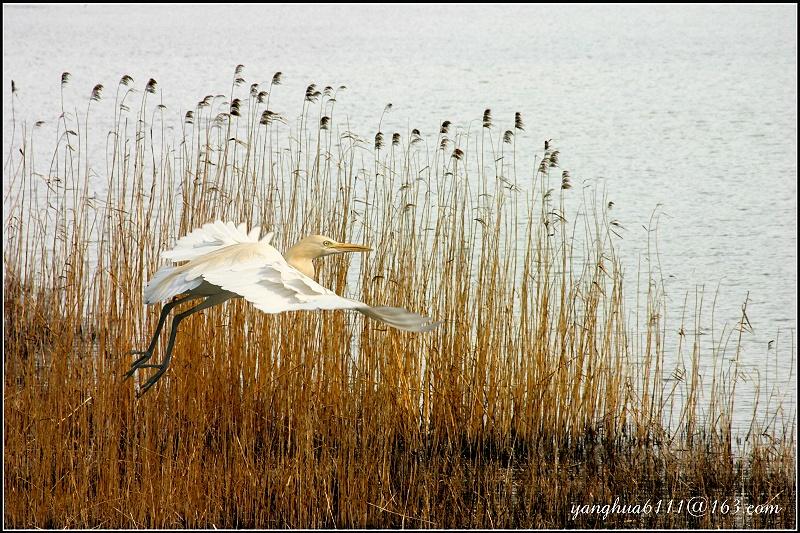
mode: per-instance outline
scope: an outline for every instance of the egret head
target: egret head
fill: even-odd
[[[360,244],[342,243],[328,237],[320,235],[312,235],[302,239],[288,250],[284,256],[289,264],[308,276],[313,277],[314,273],[312,260],[330,255],[351,252],[364,252],[371,251],[371,248]]]
[[[332,238],[320,235],[312,235],[301,240],[296,246],[303,245],[313,258],[317,258],[335,254],[339,254],[349,252],[364,252],[371,251],[371,248],[359,244],[343,243],[338,242]]]

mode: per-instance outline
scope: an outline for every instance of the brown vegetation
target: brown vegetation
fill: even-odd
[[[550,143],[530,171],[517,170],[516,145],[524,127],[519,113],[508,131],[487,108],[480,131],[469,134],[446,122],[434,140],[417,131],[372,142],[343,129],[334,110],[341,88],[308,86],[298,126],[288,133],[285,115],[269,109],[269,96],[282,78],[246,91],[242,68],[237,67],[229,101],[209,95],[186,114],[177,142],[166,129],[170,114],[159,104],[155,79],[136,93],[129,75],[119,82],[105,160],[88,154],[93,101],[110,98],[112,88],[94,87],[83,120],[65,113],[58,121],[58,142],[46,176],[32,159],[35,130],[22,132],[7,159],[4,235],[4,520],[6,527],[260,527],[491,527],[795,527],[795,423],[758,426],[740,438],[731,428],[736,375],[717,352],[702,355],[698,339],[689,333],[679,339],[683,369],[665,368],[663,297],[658,271],[640,272],[648,297],[635,324],[628,324],[621,262],[613,246],[620,228],[606,199],[587,198],[584,217],[566,211],[564,196],[580,193]],[[368,243],[375,251],[358,260],[344,256],[321,264],[321,283],[369,303],[402,306],[445,322],[432,334],[406,334],[344,311],[266,315],[239,300],[194,316],[182,325],[170,370],[152,391],[137,401],[134,380],[121,381],[132,360],[127,352],[145,345],[161,309],[142,305],[142,286],[161,263],[158,254],[188,231],[217,218],[276,230],[276,247],[283,249],[307,233],[323,233],[344,241]],[[677,512],[677,504],[690,498],[777,506],[780,512]],[[574,505],[613,504],[663,504],[659,513],[575,514]],[[700,357],[717,357],[710,393],[703,395]],[[99,196],[90,178],[97,173],[107,184]]]

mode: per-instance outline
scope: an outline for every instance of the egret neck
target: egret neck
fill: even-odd
[[[311,245],[304,240],[301,240],[285,252],[284,257],[288,264],[310,278],[315,279],[315,269],[312,260],[320,256],[319,251],[317,247]]]

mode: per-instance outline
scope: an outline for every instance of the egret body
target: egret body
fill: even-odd
[[[282,255],[270,243],[273,233],[260,237],[260,227],[255,227],[247,233],[245,224],[236,225],[218,221],[203,226],[178,240],[174,248],[161,254],[174,262],[188,261],[180,266],[165,266],[156,272],[144,289],[144,303],[151,304],[165,301],[155,332],[146,350],[131,352],[139,355],[125,375],[126,379],[142,368],[158,368],[157,372],[142,385],[142,394],[150,389],[166,371],[170,361],[179,324],[182,320],[195,313],[222,303],[233,298],[243,298],[264,312],[271,313],[299,310],[352,309],[400,330],[419,332],[431,331],[441,323],[398,307],[372,307],[362,302],[341,297],[315,281],[314,259],[340,253],[371,251],[368,247],[359,244],[341,243],[325,236],[315,235],[304,238]],[[201,302],[174,316],[164,359],[161,364],[150,364],[159,336],[169,314],[175,306],[185,301],[201,298]]]

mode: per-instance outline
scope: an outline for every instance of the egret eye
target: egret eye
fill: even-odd
[[[322,243],[323,245],[323,246],[327,247],[331,246],[332,242],[328,240],[327,240]]]

